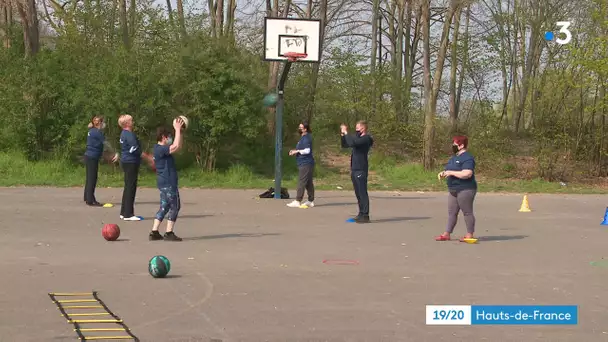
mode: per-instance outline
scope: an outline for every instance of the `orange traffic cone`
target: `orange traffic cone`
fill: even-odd
[[[530,208],[527,195],[524,195],[523,200],[521,206],[519,210],[519,212],[530,212],[532,211]]]

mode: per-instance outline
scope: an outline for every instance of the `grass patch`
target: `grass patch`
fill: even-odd
[[[0,172],[4,175],[0,180],[0,186],[47,186],[62,187],[83,186],[85,177],[85,166],[58,160],[47,160],[36,162],[27,161],[22,155],[10,153],[0,153]],[[369,162],[372,166],[369,185],[370,190],[430,191],[446,191],[445,181],[439,181],[436,176],[440,169],[433,172],[425,171],[421,165],[412,163],[400,164],[395,159],[375,157]],[[234,165],[225,171],[205,172],[193,167],[180,170],[179,174],[181,187],[203,188],[266,189],[274,185],[273,178],[255,173],[248,167],[243,165]],[[606,188],[571,183],[566,186],[541,180],[520,180],[484,178],[480,176],[479,182],[480,192],[552,193],[573,193],[596,194],[605,193]],[[334,190],[338,187],[348,190],[353,190],[349,174],[342,174],[335,169],[317,165],[315,172],[315,185],[320,190]],[[123,173],[118,165],[101,164],[100,168],[98,186],[103,187],[123,187]],[[143,187],[156,187],[156,175],[148,168],[142,165],[138,184]],[[297,183],[297,173],[287,172],[281,186],[293,189]]]

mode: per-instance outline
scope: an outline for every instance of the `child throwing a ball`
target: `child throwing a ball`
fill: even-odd
[[[171,131],[165,127],[159,127],[157,130],[157,143],[154,147],[154,161],[156,166],[157,180],[157,186],[160,192],[160,209],[156,214],[152,229],[148,239],[151,241],[161,240],[172,241],[181,241],[182,239],[173,232],[174,226],[177,219],[181,204],[178,189],[178,177],[173,154],[180,150],[182,146],[182,129],[184,122],[180,117],[173,121],[174,135],[172,136]],[[159,233],[158,228],[166,216],[167,218],[167,226],[164,236]]]

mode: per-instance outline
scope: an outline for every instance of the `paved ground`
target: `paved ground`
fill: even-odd
[[[118,222],[119,207],[94,209],[83,206],[81,189],[0,189],[1,248],[0,253],[0,341],[74,341],[75,334],[50,301],[47,292],[77,292],[95,290],[114,312],[121,316],[141,341],[468,341],[608,341],[608,268],[589,265],[607,256],[608,229],[599,225],[606,207],[606,196],[562,196],[534,195],[529,198],[533,213],[518,213],[521,195],[480,194],[476,202],[478,235],[487,239],[476,245],[433,241],[433,236],[442,232],[446,217],[446,195],[434,193],[374,193],[372,200],[373,225],[357,225],[344,220],[356,210],[351,192],[319,192],[316,208],[307,210],[286,208],[283,201],[255,199],[260,191],[182,190],[183,211],[176,231],[187,240],[180,243],[147,241],[147,236],[157,204],[157,193],[153,188],[139,191],[136,212],[148,219],[142,222]],[[459,327],[424,325],[426,304],[579,304],[579,326],[561,327],[481,326]],[[153,279],[147,272],[147,260],[158,253],[167,256],[172,262],[171,279]],[[120,223],[122,241],[106,242],[100,235],[102,223]],[[98,189],[97,199],[118,203],[120,189]],[[357,259],[358,265],[324,265],[325,259]],[[462,219],[456,233],[465,233]]]

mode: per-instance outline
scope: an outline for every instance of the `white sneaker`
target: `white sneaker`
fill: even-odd
[[[126,218],[128,217],[123,218],[123,220],[128,221],[141,221],[142,219],[141,217],[137,216],[131,216],[133,217],[130,217]]]
[[[303,203],[302,203],[301,207],[311,208],[314,207],[314,202],[307,201]]]
[[[122,215],[121,215],[118,217],[122,220],[124,220],[124,216]]]
[[[294,208],[298,208],[302,205],[301,204],[299,201],[295,200],[292,202],[287,204],[288,207]]]

